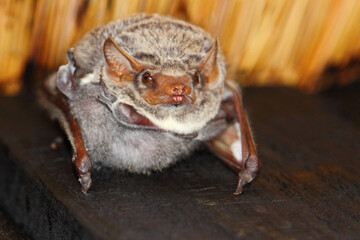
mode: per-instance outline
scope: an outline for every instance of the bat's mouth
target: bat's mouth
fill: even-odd
[[[188,95],[184,94],[177,94],[173,95],[164,95],[159,97],[149,96],[145,96],[144,98],[146,102],[152,105],[163,104],[172,104],[179,105],[185,103],[192,104],[194,103],[196,99],[195,94]]]
[[[185,97],[184,95],[172,95],[171,97],[173,101],[173,102],[178,104],[183,102]]]

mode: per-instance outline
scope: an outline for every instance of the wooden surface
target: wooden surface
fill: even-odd
[[[237,176],[213,155],[205,151],[198,151],[191,157],[168,169],[150,176],[135,175],[105,169],[94,173],[94,185],[88,196],[82,194],[70,161],[70,149],[68,145],[57,150],[51,150],[49,145],[57,136],[63,136],[62,132],[36,105],[34,97],[30,95],[13,98],[0,98],[0,209],[27,235],[34,239],[359,239],[360,233],[360,84],[333,90],[314,96],[304,95],[294,90],[279,88],[245,89],[244,100],[250,119],[262,165],[262,172],[251,185],[247,187],[242,196],[233,196]]]
[[[4,213],[0,211],[0,240],[25,240],[29,239],[17,228],[15,224],[10,221],[9,219]]]

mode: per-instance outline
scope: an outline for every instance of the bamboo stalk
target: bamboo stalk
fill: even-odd
[[[16,1],[1,0],[0,3],[0,93],[7,95],[13,95],[19,92],[22,84],[21,77],[25,68],[26,62],[28,55],[28,44],[30,24],[32,15],[28,14],[33,10],[33,4],[32,0]]]
[[[36,0],[0,0],[0,86],[8,86],[15,82],[19,85],[20,81],[12,80],[20,77],[28,59],[33,60],[37,65],[49,70],[54,70],[61,64],[66,63],[66,50],[91,29],[112,20],[125,17],[138,12],[168,14],[185,19],[204,28],[220,40],[220,44],[227,59],[229,77],[238,79],[243,85],[284,85],[302,88],[308,91],[316,91],[327,84],[321,74],[330,65],[345,67],[350,60],[360,57],[360,0],[324,0],[320,1],[300,0],[174,0],[68,0],[58,1]],[[352,80],[358,73],[352,69],[351,80],[338,80],[342,83]]]

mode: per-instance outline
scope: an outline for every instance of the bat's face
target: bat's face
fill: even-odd
[[[201,78],[198,72],[187,72],[181,71],[175,75],[171,73],[167,74],[162,71],[149,69],[145,69],[139,73],[133,81],[136,82],[137,90],[142,97],[148,104],[153,105],[159,105],[161,104],[165,106],[172,107],[170,106],[180,107],[183,105],[190,105],[194,104],[196,100],[196,96],[195,89],[200,84]]]
[[[217,114],[221,103],[224,84],[224,75],[222,65],[218,65],[218,53],[216,41],[205,56],[198,65],[190,68],[179,61],[174,60],[170,60],[161,64],[142,63],[136,60],[121,49],[110,39],[106,39],[104,46],[104,53],[107,63],[104,80],[105,84],[117,99],[117,104],[111,106],[121,109],[113,112],[120,111],[123,116],[129,116],[129,119],[121,119],[130,124],[147,125],[153,125],[161,129],[175,132],[181,134],[189,134],[198,131]]]

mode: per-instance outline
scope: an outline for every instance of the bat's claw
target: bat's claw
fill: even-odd
[[[84,194],[87,194],[88,191],[91,187],[92,183],[91,174],[90,169],[91,171],[92,164],[90,158],[86,152],[84,153],[79,155],[75,157],[75,159],[73,162],[74,167],[79,177],[79,181],[81,185],[81,189]]]
[[[252,177],[247,174],[241,174],[244,172],[240,172],[242,173],[239,173],[238,184],[237,182],[237,187],[234,193],[232,194],[237,195],[238,195],[242,194],[244,187],[244,186],[253,180],[255,176]]]
[[[79,181],[81,185],[81,191],[85,194],[87,194],[88,190],[91,188],[92,182],[91,176],[91,172],[90,171],[86,173],[79,176]]]
[[[234,193],[234,195],[238,195],[242,193],[245,185],[251,182],[256,176],[256,175],[260,169],[260,162],[257,157],[258,156],[252,156],[248,159],[247,160],[243,170],[238,174],[238,180],[237,187]]]
[[[242,194],[244,186],[246,183],[245,183],[239,178],[236,190],[235,191],[233,194],[235,195],[239,195]]]

